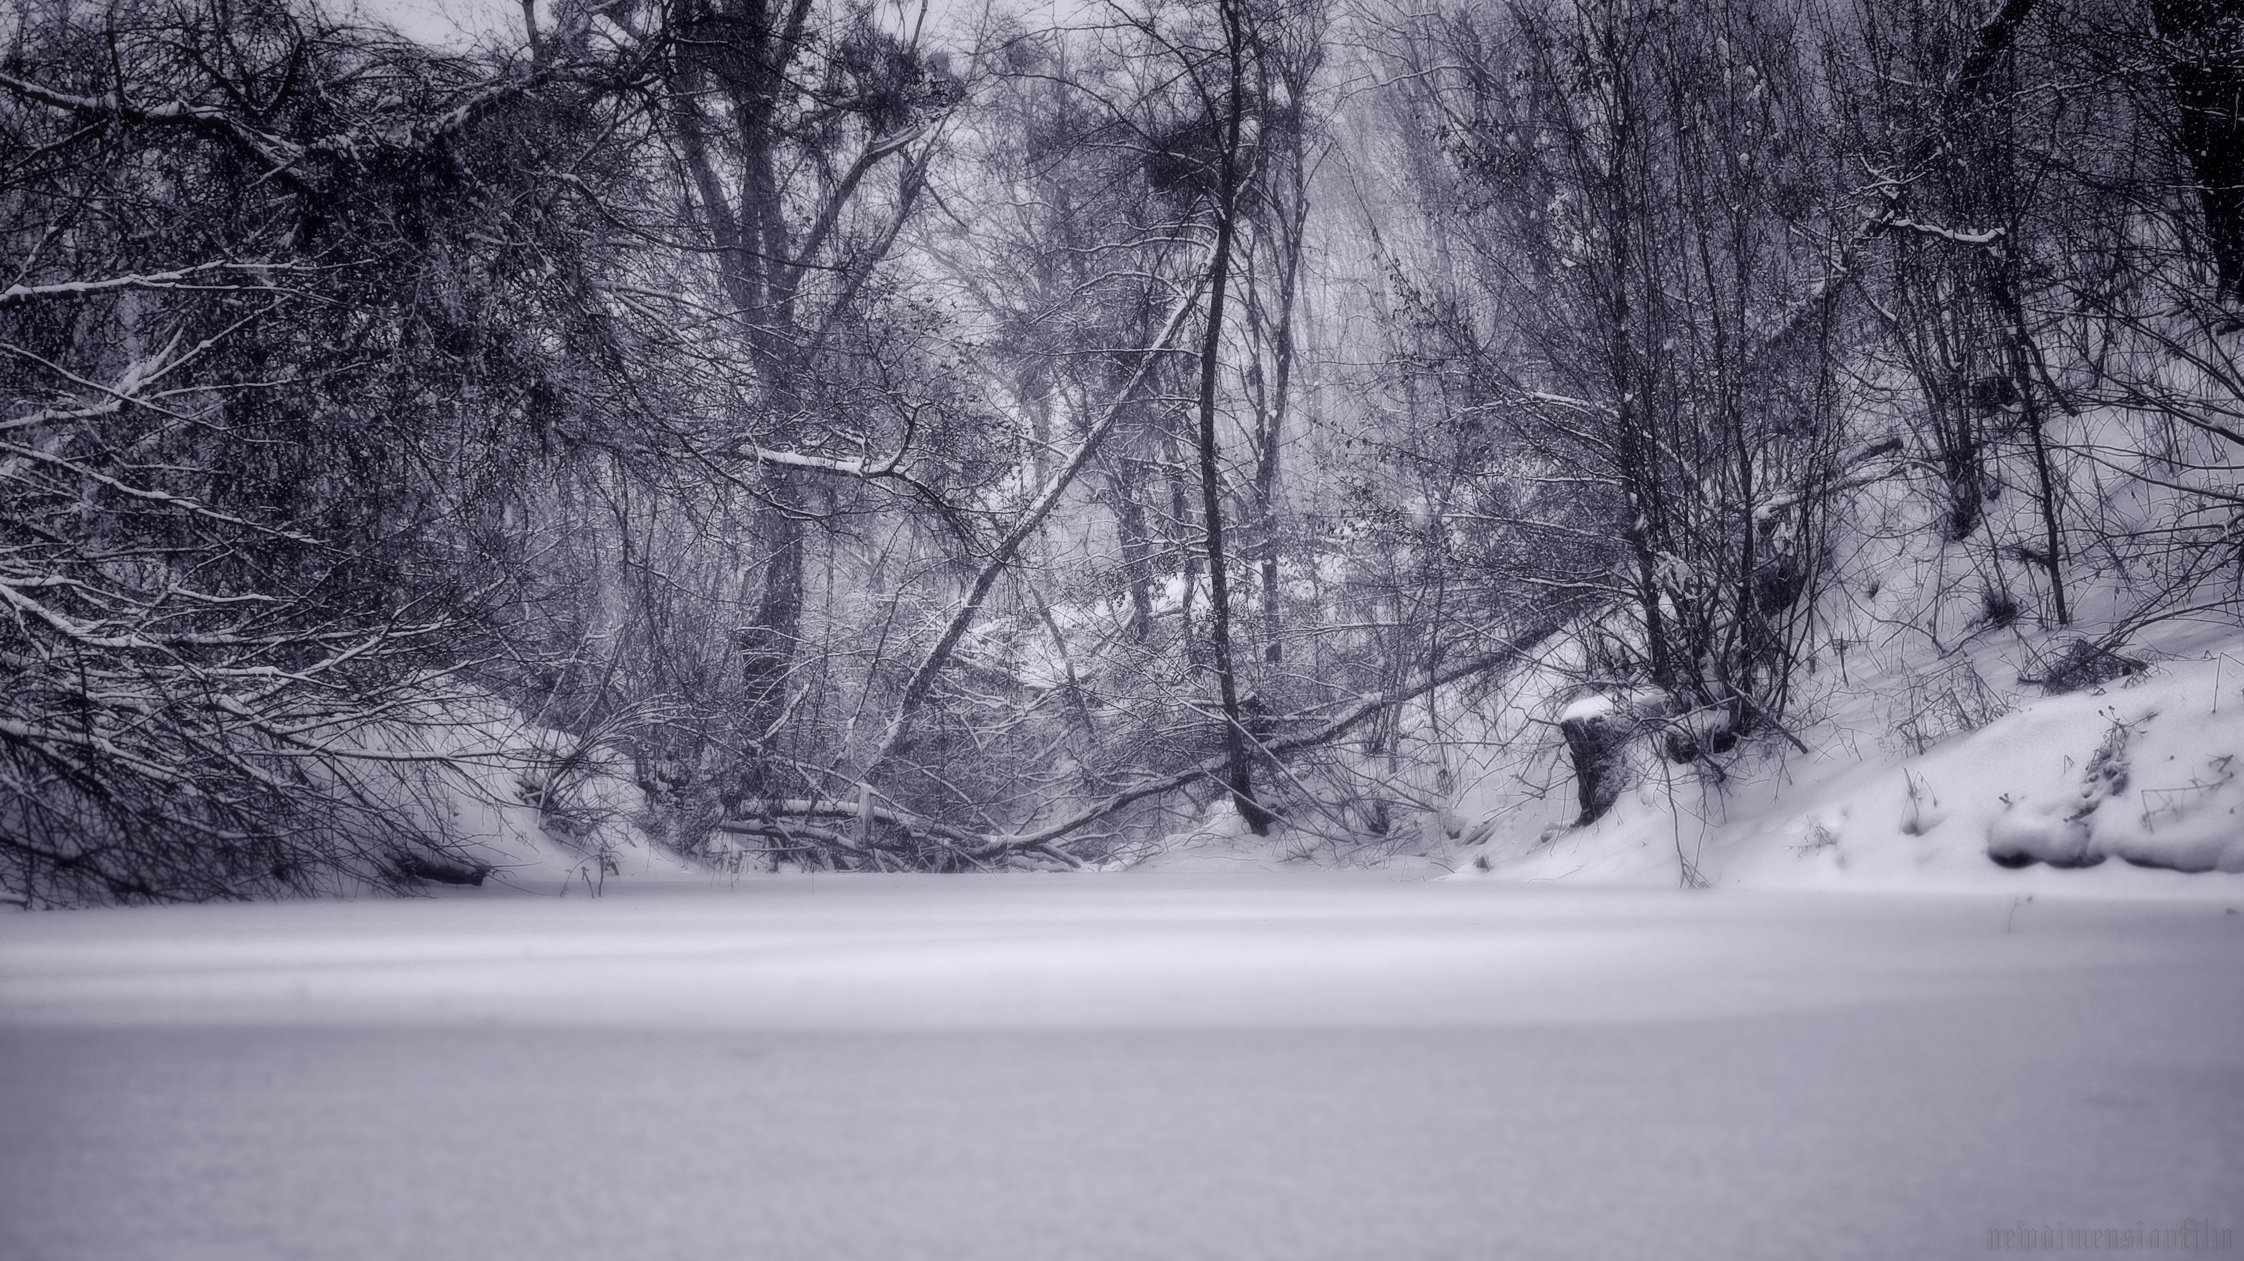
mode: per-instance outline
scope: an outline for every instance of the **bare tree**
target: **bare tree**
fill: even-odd
[[[1820,503],[1797,492],[1827,479],[1840,443],[1827,347],[1830,323],[1803,339],[1765,313],[1791,311],[1815,290],[1818,246],[1833,236],[1822,173],[1813,71],[1797,51],[1798,14],[1771,5],[1714,3],[1686,11],[1619,3],[1559,7],[1522,3],[1445,13],[1424,43],[1404,45],[1451,162],[1434,190],[1453,239],[1474,251],[1464,284],[1416,289],[1415,317],[1430,366],[1450,374],[1460,422],[1488,435],[1482,453],[1510,484],[1492,488],[1483,514],[1519,531],[1530,549],[1553,537],[1576,539],[1555,556],[1588,553],[1589,569],[1521,573],[1529,588],[1626,602],[1637,624],[1604,665],[1607,687],[1653,686],[1665,697],[1677,757],[1716,751],[1782,713],[1822,553]],[[1558,486],[1540,511],[1520,483]],[[1596,535],[1619,544],[1601,563]]]
[[[60,6],[31,13],[0,81],[0,222],[14,271],[0,301],[0,492],[6,500],[0,643],[12,681],[0,710],[0,879],[33,899],[217,897],[466,873],[436,821],[412,800],[447,763],[443,745],[415,737],[480,659],[502,656],[506,551],[481,551],[471,526],[497,476],[519,477],[512,423],[530,419],[543,388],[532,351],[505,331],[478,327],[469,307],[501,296],[542,300],[490,262],[510,249],[563,245],[568,214],[505,219],[503,177],[459,198],[464,163],[505,130],[520,145],[526,105],[554,84],[549,70],[438,56],[392,37],[267,5],[146,4],[83,18]],[[496,463],[452,457],[496,419]],[[428,391],[443,380],[457,406],[432,405]]]

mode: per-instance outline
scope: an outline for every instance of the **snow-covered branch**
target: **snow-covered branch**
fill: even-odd
[[[1886,213],[1871,220],[1876,229],[1904,231],[1967,246],[1980,247],[2000,246],[2007,238],[2007,230],[2000,227],[1973,230],[1950,228],[1918,220],[1895,213]]]
[[[309,270],[300,265],[250,262],[210,262],[189,267],[87,280],[60,281],[41,284],[16,283],[0,291],[0,308],[38,300],[82,298],[96,294],[126,290],[187,290],[199,292],[225,292],[269,288],[267,284],[237,285],[199,283],[213,277],[235,272],[254,279],[265,279],[276,273],[300,273]]]

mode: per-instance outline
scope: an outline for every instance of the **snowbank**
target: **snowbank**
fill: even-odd
[[[447,842],[447,859],[461,860],[494,884],[550,893],[575,887],[598,892],[608,878],[672,878],[697,874],[701,869],[650,841],[640,823],[648,809],[643,794],[612,749],[531,722],[496,697],[478,701],[450,700],[373,734],[386,752],[442,759],[370,789],[384,793],[426,833]]]

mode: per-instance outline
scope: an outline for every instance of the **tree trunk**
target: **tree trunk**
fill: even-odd
[[[1236,223],[1239,177],[1239,152],[1243,110],[1244,36],[1238,5],[1227,0],[1222,6],[1229,66],[1224,145],[1216,211],[1217,236],[1211,263],[1209,308],[1201,347],[1197,438],[1204,536],[1211,594],[1209,637],[1222,708],[1226,785],[1241,816],[1257,836],[1266,834],[1274,818],[1253,795],[1251,758],[1232,656],[1230,607],[1218,460],[1216,401],[1224,311]]]
[[[2244,302],[2244,32],[2237,29],[2230,0],[2153,0],[2149,10],[2156,33],[2174,53],[2167,67],[2168,89],[2176,111],[2176,138],[2193,171],[2217,278],[2218,298]]]

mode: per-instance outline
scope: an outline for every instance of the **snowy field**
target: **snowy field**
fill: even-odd
[[[1987,1254],[1991,1229],[2244,1226],[2244,888],[2210,877],[2187,900],[1556,888],[1344,874],[1197,876],[1127,873],[1076,877],[833,877],[642,885],[596,900],[503,893],[424,901],[103,910],[0,917],[0,1256],[19,1261],[600,1258],[1074,1258],[1961,1257]]]

